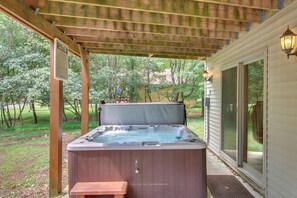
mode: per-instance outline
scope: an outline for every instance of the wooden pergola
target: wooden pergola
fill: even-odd
[[[239,37],[241,32],[247,32],[255,24],[260,23],[274,14],[284,7],[289,0],[0,0],[0,10],[51,41],[51,55],[50,102],[51,107],[50,128],[50,196],[54,196],[60,193],[62,189],[62,128],[63,82],[53,78],[53,58],[54,38],[58,38],[69,46],[69,50],[82,59],[82,135],[88,131],[89,76],[89,53],[137,56],[150,56],[164,58],[189,59],[195,60],[205,58],[210,56]]]

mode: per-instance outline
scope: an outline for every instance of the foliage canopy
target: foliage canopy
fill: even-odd
[[[97,105],[102,98],[108,102],[117,102],[121,101],[134,102],[153,102],[162,100],[173,101],[196,100],[202,96],[203,92],[203,83],[202,74],[204,67],[201,61],[174,60],[143,57],[134,57],[91,54],[91,76],[90,103]],[[37,116],[35,110],[35,104],[49,107],[49,74],[50,49],[49,42],[38,35],[23,27],[4,15],[0,13],[0,92],[1,124],[12,128],[18,120],[22,118],[22,112],[26,104],[30,106],[35,123],[37,123]],[[81,61],[76,57],[70,54],[69,61],[69,80],[64,83],[64,107],[71,111],[79,121],[81,110]],[[153,92],[158,94],[157,100],[150,96]],[[141,90],[144,90],[144,94],[141,94]],[[64,114],[66,120],[66,114]]]

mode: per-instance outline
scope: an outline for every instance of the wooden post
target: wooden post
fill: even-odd
[[[62,188],[62,125],[63,121],[62,117],[63,103],[63,82],[54,78],[54,44],[55,43],[51,42],[50,59],[50,156],[49,179],[49,196],[52,197],[57,195],[61,192]]]
[[[85,51],[81,45],[79,45],[79,49],[81,57],[82,65],[82,102],[81,129],[81,134],[84,134],[88,132],[89,128],[89,98],[90,78],[90,69],[89,56],[89,52]]]

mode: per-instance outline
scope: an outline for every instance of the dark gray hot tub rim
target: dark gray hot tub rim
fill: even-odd
[[[99,131],[103,131],[99,129],[105,126],[101,126],[78,138],[69,144],[67,146],[67,150],[70,151],[79,150],[77,151],[84,150],[147,150],[149,149],[154,150],[159,149],[163,150],[174,149],[180,149],[182,146],[182,149],[201,149],[206,148],[206,143],[202,140],[195,134],[185,126],[181,125],[174,125],[173,130],[180,128],[182,128],[184,135],[189,134],[189,142],[187,139],[170,143],[163,143],[159,142],[155,145],[149,145],[144,142],[135,142],[121,143],[123,144],[117,143],[109,143],[111,144],[93,142],[88,140],[88,137],[92,137],[94,135]],[[169,125],[164,125],[168,128],[172,127]],[[197,140],[193,142],[190,141],[193,139]],[[128,127],[128,125],[123,125],[123,127]],[[136,125],[144,127],[146,125]],[[111,125],[107,125],[106,127],[108,127]],[[117,127],[122,125],[116,125]],[[146,142],[149,143],[150,141]]]

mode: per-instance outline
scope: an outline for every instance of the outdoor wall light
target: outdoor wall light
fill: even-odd
[[[213,75],[210,75],[207,70],[204,70],[203,75],[204,80],[207,81],[212,82],[213,80]]]
[[[289,25],[287,29],[280,38],[281,42],[281,47],[283,51],[287,54],[288,60],[290,55],[296,55],[297,57],[297,51],[292,52],[292,50],[294,50],[296,46],[296,34],[289,29]]]

